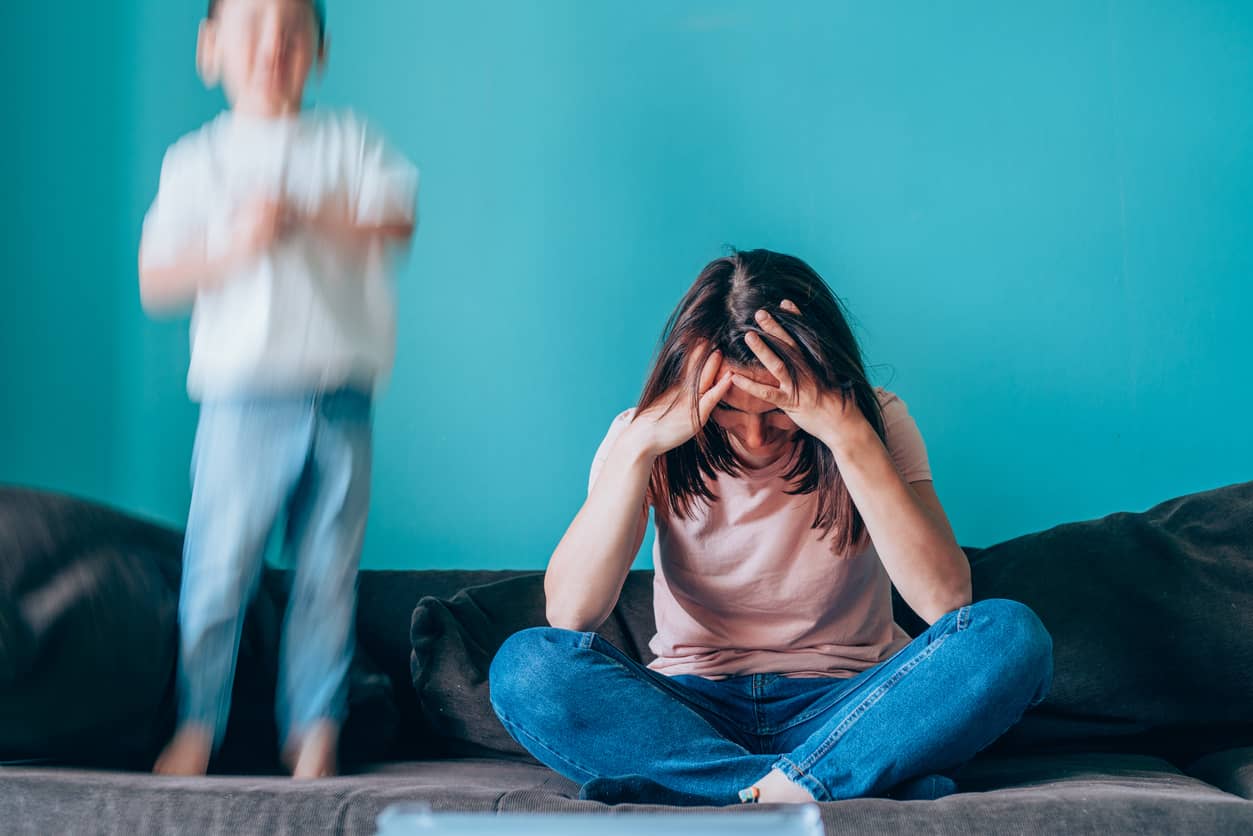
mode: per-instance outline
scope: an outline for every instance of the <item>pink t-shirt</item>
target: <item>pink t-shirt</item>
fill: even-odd
[[[695,674],[712,678],[759,673],[778,673],[794,676],[850,677],[886,659],[910,641],[908,636],[893,620],[890,580],[873,546],[851,555],[835,553],[832,536],[820,540],[821,530],[813,529],[817,494],[789,496],[783,478],[789,456],[771,465],[734,477],[721,473],[711,486],[719,501],[694,504],[693,519],[676,518],[664,509],[655,509],[654,590],[657,633],[649,644],[656,657],[649,667],[668,675]],[[923,439],[903,400],[880,388],[887,449],[906,483],[932,479]],[[634,417],[633,409],[616,417],[594,459],[590,478],[593,483],[616,438]]]

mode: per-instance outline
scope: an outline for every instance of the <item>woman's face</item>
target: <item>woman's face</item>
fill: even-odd
[[[736,452],[751,466],[760,467],[770,463],[788,451],[798,427],[784,412],[768,402],[751,396],[733,386],[712,413],[712,420],[726,431]],[[770,386],[777,386],[779,381],[764,368],[732,366],[735,372]]]

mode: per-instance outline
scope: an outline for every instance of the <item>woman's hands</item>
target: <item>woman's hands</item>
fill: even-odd
[[[691,391],[688,384],[692,377],[695,364],[705,345],[690,355],[683,380],[637,414],[631,424],[630,431],[636,433],[639,441],[645,451],[654,458],[680,446],[695,437],[708,421],[714,409],[732,387],[732,371],[724,366],[721,353],[715,350],[709,353],[699,373],[699,398],[696,413],[690,408]]]
[[[872,428],[849,392],[843,389],[828,389],[822,386],[807,368],[798,366],[794,385],[783,362],[757,333],[749,332],[744,341],[763,366],[779,383],[775,387],[734,372],[731,377],[734,386],[749,395],[772,404],[786,414],[801,430],[822,441],[834,450],[843,440]],[[763,309],[756,312],[755,319],[762,330],[781,342],[799,351],[795,341],[769,312]],[[793,302],[785,299],[779,307],[799,316],[801,312]]]
[[[716,350],[709,353],[699,371],[697,409],[694,414],[690,406],[690,382],[696,374],[695,365],[707,345],[701,344],[690,356],[683,380],[637,414],[629,429],[642,451],[655,458],[686,443],[697,435],[709,420],[715,408],[733,386],[748,395],[766,402],[783,411],[801,430],[822,441],[834,450],[846,440],[860,440],[873,430],[849,392],[842,389],[827,389],[803,366],[799,367],[793,384],[781,359],[758,334],[751,332],[745,336],[746,345],[779,384],[773,385],[757,381],[735,371]],[[798,348],[794,340],[770,313],[764,309],[757,312],[756,321],[764,332],[794,349]],[[799,317],[800,311],[792,301],[786,300],[780,306]]]

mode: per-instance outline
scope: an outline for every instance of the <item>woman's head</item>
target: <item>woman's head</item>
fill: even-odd
[[[745,334],[755,332],[782,361],[794,385],[797,374],[807,374],[820,386],[829,390],[842,389],[853,400],[882,439],[883,425],[877,397],[867,379],[861,354],[838,298],[808,264],[798,258],[765,250],[737,252],[708,264],[677,306],[665,328],[658,354],[639,402],[641,410],[675,387],[690,387],[695,410],[699,385],[686,370],[703,368],[705,356],[716,349],[734,370],[768,384],[777,383],[745,342]],[[733,387],[714,410],[711,420],[694,439],[657,459],[650,488],[654,502],[681,516],[690,513],[693,501],[715,501],[706,480],[721,472],[735,476],[781,456],[791,457],[784,477],[793,493],[818,495],[814,526],[834,535],[836,547],[850,548],[862,541],[865,527],[840,477],[833,454],[823,443],[803,432],[776,406]],[[793,348],[763,331],[755,318],[758,310],[767,310],[797,344]]]

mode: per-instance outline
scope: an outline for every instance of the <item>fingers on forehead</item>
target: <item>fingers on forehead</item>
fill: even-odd
[[[713,385],[716,376],[721,365],[719,357],[711,350],[706,355],[701,370],[699,381],[701,389],[704,390]]]

